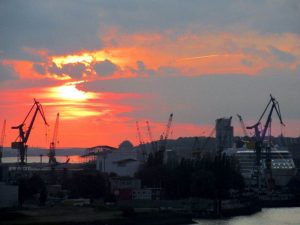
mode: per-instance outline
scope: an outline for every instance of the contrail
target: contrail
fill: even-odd
[[[195,60],[209,58],[221,56],[232,56],[232,54],[212,54],[210,55],[198,56],[192,57],[188,57],[179,59],[176,61],[182,61]]]

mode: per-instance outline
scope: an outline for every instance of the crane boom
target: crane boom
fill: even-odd
[[[258,141],[263,142],[265,138],[268,128],[270,125],[272,117],[273,112],[275,108],[275,110],[279,119],[281,125],[285,126],[285,124],[283,123],[279,105],[278,101],[271,95],[270,94],[270,99],[265,109],[259,119],[257,123],[252,126],[247,127],[247,129],[254,129],[255,131],[255,135],[256,141]],[[271,108],[268,116],[262,131],[261,130],[260,132],[258,127],[261,123],[261,121],[270,105],[271,105]]]
[[[46,125],[48,126],[48,124],[46,120],[42,106],[36,99],[34,99],[34,103],[30,110],[26,116],[24,120],[21,124],[17,126],[13,126],[12,129],[18,129],[19,133],[19,137],[18,135],[17,139],[21,140],[19,141],[12,142],[12,149],[18,149],[20,154],[21,164],[25,164],[24,159],[25,159],[25,155],[27,151],[27,146],[26,144],[30,136],[30,134],[38,112],[40,113],[45,124]],[[26,121],[33,110],[35,106],[35,110],[29,126],[27,130],[25,132],[23,129],[24,126]]]
[[[237,114],[237,116],[240,122],[244,136],[247,137],[249,136],[246,129],[244,122],[241,115]]]
[[[169,135],[170,129],[172,124],[173,114],[172,112],[169,117],[169,118],[166,131],[164,140],[166,141]]]
[[[4,120],[4,121],[1,133],[0,142],[0,163],[2,162],[3,150],[4,141],[5,137],[6,122],[6,120]]]

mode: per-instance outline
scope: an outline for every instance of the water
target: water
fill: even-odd
[[[56,156],[56,160],[60,163],[65,163],[68,157],[70,159],[69,163],[83,163],[84,161],[84,159],[78,155],[74,155],[70,156]],[[3,157],[2,160],[3,163],[13,163],[18,162],[18,158],[16,157]],[[40,161],[40,156],[28,156],[27,159],[27,163],[39,163]],[[47,156],[43,156],[42,158],[42,162],[45,163],[47,163],[49,159],[48,158]]]
[[[230,219],[218,220],[196,220],[196,224],[201,225],[299,225],[300,223],[300,210],[299,206],[294,208],[282,208],[264,209],[260,212],[250,216],[243,216],[235,217]]]

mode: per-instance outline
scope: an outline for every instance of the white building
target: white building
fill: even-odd
[[[118,149],[117,150],[113,150],[105,151],[97,153],[96,162],[96,169],[99,171],[109,173],[115,173],[120,176],[134,176],[134,175],[137,171],[141,163],[138,159],[138,156],[137,151],[133,150],[133,146],[129,141],[125,141],[120,144]]]

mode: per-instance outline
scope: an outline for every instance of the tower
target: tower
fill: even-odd
[[[216,147],[218,151],[222,151],[222,149],[227,148],[232,148],[233,146],[233,128],[231,125],[231,121],[232,117],[228,118],[220,118],[216,120]]]

